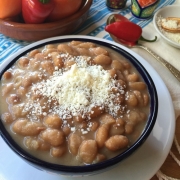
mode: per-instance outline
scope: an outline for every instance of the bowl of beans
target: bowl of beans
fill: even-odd
[[[145,141],[151,132],[156,121],[158,106],[158,101],[156,88],[151,77],[141,63],[132,54],[116,43],[106,40],[85,36],[61,36],[42,40],[27,46],[14,54],[1,64],[1,82],[0,86],[1,100],[0,115],[1,113],[0,126],[0,133],[3,139],[14,152],[30,164],[39,169],[63,175],[72,176],[77,176],[90,175],[102,172],[122,162],[139,148]]]

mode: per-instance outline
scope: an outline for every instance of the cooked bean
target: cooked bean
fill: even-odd
[[[115,123],[116,122],[112,115],[108,114],[109,113],[104,113],[106,114],[101,115],[100,119],[99,119],[102,124],[110,124],[110,125]]]
[[[93,107],[91,110],[91,112],[87,113],[87,117],[90,117],[91,119],[96,117],[100,115],[104,112],[104,108],[103,110],[102,107],[96,106],[97,107]]]
[[[41,52],[42,53],[37,53],[34,58],[36,61],[40,61],[41,62],[47,59],[47,57]],[[31,61],[30,60],[30,62],[31,62]]]
[[[32,85],[32,78],[33,77],[30,76],[22,78],[22,86],[25,88],[27,88]]]
[[[52,62],[48,61],[43,61],[41,64],[42,68],[45,70],[46,70],[47,73],[51,75],[53,74],[54,70],[54,66]]]
[[[82,141],[81,137],[79,135],[75,133],[71,133],[68,138],[69,148],[70,152],[74,155],[77,155],[79,147]]]
[[[36,49],[32,50],[32,51],[28,53],[28,57],[31,58],[33,58],[36,54],[40,53],[40,50]]]
[[[74,55],[74,51],[72,47],[67,45],[68,44],[60,44],[59,46],[58,44],[58,48],[57,46],[58,51],[62,53],[66,53],[72,55]]]
[[[132,133],[134,129],[134,125],[129,123],[128,122],[125,126],[125,134],[131,134]]]
[[[82,43],[81,41],[74,41],[74,40],[70,42],[69,45],[74,46],[76,46]]]
[[[139,113],[136,111],[132,110],[128,113],[130,114],[127,114],[127,122],[131,124],[135,125],[140,122],[141,118],[140,120],[140,116]]]
[[[89,125],[90,130],[92,131],[96,131],[99,126],[99,123],[98,122],[94,120],[95,121],[91,121]]]
[[[109,75],[110,73],[111,78],[116,79],[117,79],[118,75],[117,77],[117,73],[115,69],[110,69],[109,71],[108,69]]]
[[[18,60],[18,64],[20,68],[24,68],[28,66],[29,62],[29,59],[27,57],[23,57]]]
[[[125,131],[125,130],[124,126],[119,126],[119,124],[113,124],[110,129],[109,132],[110,136],[119,135],[123,134]]]
[[[126,69],[130,69],[131,67],[130,63],[124,60],[120,60],[120,61],[123,65],[125,68]]]
[[[117,74],[117,79],[120,79],[124,81],[124,83],[126,79],[125,79],[124,75],[120,70],[116,70]]]
[[[55,129],[45,129],[47,130],[42,131],[40,137],[46,142],[53,146],[55,146],[55,147],[63,144],[65,140],[65,137],[63,132],[59,130]]]
[[[139,76],[135,73],[127,75],[127,80],[130,82],[137,82],[139,80]]]
[[[79,124],[75,127],[81,130],[82,129],[87,129],[88,122],[87,121],[83,121],[79,123],[77,123]]]
[[[109,134],[109,126],[107,125],[103,125],[99,127],[96,132],[95,139],[99,148],[102,148],[103,147],[105,142],[108,138]]]
[[[16,78],[15,76],[14,83],[14,87],[17,88],[20,86],[21,86],[23,78],[21,77],[23,76],[17,76]]]
[[[33,100],[38,100],[42,99],[43,96],[39,93],[38,92],[36,93],[32,93],[31,98]]]
[[[53,44],[49,44],[45,46],[45,49],[53,49],[57,47]]]
[[[97,154],[96,158],[94,162],[97,163],[101,162],[107,159],[105,155],[103,154]]]
[[[106,55],[102,54],[99,55],[94,58],[94,62],[99,65],[107,65],[111,64],[112,61],[110,57]]]
[[[20,102],[20,100],[19,96],[15,94],[11,94],[7,99],[7,102],[10,104],[16,104]]]
[[[3,86],[2,89],[2,96],[4,96],[11,92],[13,89],[14,85],[11,83],[8,84]]]
[[[107,50],[101,47],[93,47],[95,48],[90,48],[90,52],[94,53],[92,54],[98,55],[103,54],[108,56],[109,54]]]
[[[51,53],[56,52],[57,52],[57,49],[55,48],[47,48],[49,49],[45,49],[43,52],[44,55],[47,56],[51,56]]]
[[[50,146],[46,143],[39,139],[31,137],[25,137],[24,139],[24,143],[26,147],[33,150],[37,150],[48,151],[50,148]]]
[[[128,92],[128,96],[126,101],[129,106],[136,107],[138,104],[138,100],[135,94],[131,92]]]
[[[111,90],[114,94],[119,93],[119,88],[118,87],[114,87],[112,88],[111,89]]]
[[[124,70],[123,73],[126,78],[130,73],[129,70]]]
[[[49,116],[45,117],[44,122],[44,124],[48,126],[48,127],[55,128],[57,129],[61,127],[62,123],[62,119],[57,115],[47,115]]]
[[[124,66],[123,65],[120,61],[116,60],[113,60],[111,64],[111,66],[113,69],[120,70],[124,70]]]
[[[12,78],[12,73],[10,71],[6,71],[5,73],[4,71],[3,78],[3,79],[8,80]]]
[[[50,55],[53,61],[54,57],[55,58],[59,57],[60,59],[59,53],[57,52],[51,52]]]
[[[139,120],[142,121],[146,120],[147,116],[146,113],[142,112],[139,112],[139,116],[140,116]]]
[[[75,122],[82,122],[86,119],[80,115],[76,116],[74,116],[73,119]]]
[[[37,139],[34,139],[30,137],[26,137],[25,139],[24,137],[24,142],[25,146],[29,149],[36,150],[38,150],[39,146],[39,141],[38,143]]]
[[[127,86],[126,82],[120,79],[116,81],[117,86],[120,87],[126,88]]]
[[[75,61],[71,60],[72,61],[68,61],[64,62],[64,67],[66,68],[70,68],[73,64],[77,63]]]
[[[56,147],[52,147],[50,151],[50,154],[54,157],[62,157],[60,156],[64,155],[65,151],[66,153],[66,149],[65,145],[63,145]]]
[[[81,144],[79,148],[79,156],[84,163],[88,164],[92,163],[95,158],[96,158],[98,150],[97,144],[95,140],[84,140]]]
[[[2,114],[1,117],[1,118],[5,123],[9,124],[13,122],[13,120],[12,115],[8,112],[6,112]]]
[[[129,82],[129,87],[135,90],[145,90],[146,88],[146,84],[143,82]]]
[[[33,83],[39,82],[39,81],[43,79],[43,75],[42,74],[38,72],[35,72],[31,74],[31,78]]]
[[[106,148],[107,148],[112,151],[116,151],[127,147],[129,143],[129,141],[127,137],[122,135],[117,135],[110,137],[105,143]]]
[[[77,52],[83,56],[90,56],[90,53],[88,49],[79,47],[76,49]]]
[[[116,125],[119,126],[123,126],[124,128],[125,122],[122,118],[116,118]]]
[[[143,94],[143,96],[144,104],[143,102],[144,106],[147,106],[149,102],[149,98],[148,94]]]
[[[64,125],[62,128],[63,131],[66,137],[67,136],[70,134],[71,130],[69,126],[68,125]]]
[[[13,116],[13,117],[17,118],[20,117],[24,117],[26,115],[28,111],[24,111],[23,108],[24,108],[23,105],[19,104],[11,106],[11,112]]]
[[[39,70],[40,66],[40,64],[41,64],[39,59],[35,58],[34,58],[30,60],[30,65],[31,69],[35,70]]]
[[[86,48],[87,49],[92,48],[96,46],[94,43],[88,42],[84,42],[77,45],[77,46],[81,48]]]
[[[16,91],[17,95],[21,97],[25,96],[27,92],[27,89],[23,88],[25,87],[20,86]]]
[[[138,104],[141,106],[145,105],[144,104],[144,100],[142,95],[140,91],[135,91],[137,90],[133,91],[133,92],[135,95],[138,101]]]
[[[119,94],[121,95],[116,95],[115,100],[114,99],[115,104],[119,104],[120,105],[124,103],[125,98],[124,94]]]
[[[45,129],[42,125],[41,123],[28,121],[27,119],[22,119],[15,121],[15,122],[12,127],[12,130],[16,133],[23,136],[33,136],[38,135],[41,131]]]
[[[54,66],[58,66],[56,67],[61,68],[64,66],[64,62],[63,62],[62,58],[58,57],[54,57],[53,60]]]

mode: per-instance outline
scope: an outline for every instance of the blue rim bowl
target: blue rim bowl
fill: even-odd
[[[91,42],[98,44],[98,45],[107,47],[117,52],[122,55],[130,61],[138,71],[141,75],[147,86],[150,96],[150,111],[148,119],[144,129],[140,136],[133,145],[120,154],[112,158],[99,163],[83,166],[73,166],[59,165],[43,161],[31,155],[20,147],[13,139],[9,134],[1,121],[0,122],[0,133],[2,137],[9,147],[19,156],[27,162],[38,169],[62,175],[71,176],[84,176],[96,174],[104,171],[111,168],[121,162],[128,157],[133,153],[143,144],[150,134],[153,128],[156,121],[158,109],[158,100],[156,88],[152,79],[148,72],[138,60],[128,52],[120,47],[115,45],[110,42],[102,41],[98,38],[94,39],[82,37],[67,37],[63,38],[63,36],[59,38],[51,38],[44,40],[38,42],[37,45],[30,45],[26,47],[20,52],[18,52],[6,61],[5,65],[1,68],[0,77],[2,77],[2,74],[16,62],[20,57],[24,55],[28,52],[36,48],[38,48],[47,44],[68,42],[74,40],[80,41]]]

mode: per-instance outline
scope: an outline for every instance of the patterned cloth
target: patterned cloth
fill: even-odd
[[[130,6],[131,6],[131,2],[132,1],[128,0],[125,8],[121,10],[117,11],[112,11],[108,9],[106,5],[104,0],[94,0],[92,5],[90,9],[89,15],[86,21],[74,34],[84,35],[95,36],[110,40],[112,40],[108,34],[104,31],[104,28],[106,24],[106,20],[108,16],[112,13],[118,13],[124,16],[125,16],[131,21],[139,25],[143,28],[149,24],[152,20],[152,18],[148,19],[150,20],[141,21],[132,16]],[[0,34],[0,62],[1,62],[7,58],[7,57],[23,47],[33,42],[31,42],[15,40],[5,36],[2,34]],[[171,4],[176,0],[161,0],[155,12],[160,8]]]

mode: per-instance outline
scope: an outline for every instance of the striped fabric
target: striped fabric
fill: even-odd
[[[74,34],[82,35],[95,36],[110,40],[112,40],[108,34],[104,30],[104,28],[106,24],[106,20],[109,15],[113,13],[117,13],[122,15],[126,17],[131,21],[141,26],[142,28],[149,24],[152,20],[152,18],[147,20],[142,20],[142,21],[135,18],[131,15],[130,4],[131,6],[131,1],[129,0],[127,2],[127,4],[125,8],[119,11],[111,11],[107,8],[105,4],[105,0],[94,0],[90,10],[89,15],[86,21]],[[7,57],[21,48],[31,43],[32,42],[21,41],[13,39],[7,37],[2,34],[0,34],[0,62],[1,62],[7,58]],[[160,8],[174,3],[175,0],[161,0],[155,12]]]

